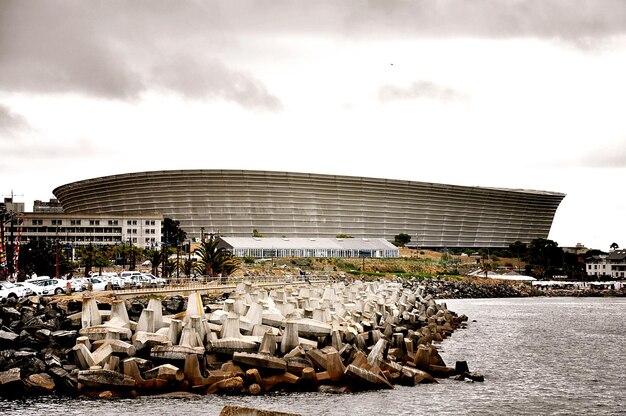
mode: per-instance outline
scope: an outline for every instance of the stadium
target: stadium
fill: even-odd
[[[557,209],[565,194],[543,191],[461,186],[398,180],[285,172],[233,170],[177,170],[130,173],[83,180],[59,186],[53,191],[66,213],[112,213],[135,214],[146,212],[158,212],[179,222],[190,238],[199,238],[202,233],[216,233],[232,237],[251,237],[254,230],[266,237],[334,237],[339,234],[362,238],[383,238],[391,240],[400,233],[407,233],[415,246],[432,248],[453,247],[505,247],[516,241],[528,242],[537,238],[547,238]]]

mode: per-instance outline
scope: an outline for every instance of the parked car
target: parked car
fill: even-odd
[[[47,277],[36,277],[38,278],[28,279],[24,282],[30,283],[37,286],[36,293],[40,295],[49,295],[60,294],[65,293],[68,282],[67,280]]]
[[[18,298],[26,296],[26,289],[22,287],[16,285],[10,282],[0,282],[0,299],[12,297]]]
[[[78,292],[82,290],[82,286],[85,281],[85,278],[75,278],[77,277],[68,280],[68,283],[69,281],[73,292]]]
[[[89,277],[84,279],[83,278],[82,290],[100,291],[105,290],[108,283],[98,277]]]
[[[30,283],[24,282],[15,282],[14,284],[17,286],[24,288],[25,292],[25,296],[30,296],[36,294],[36,292],[37,286],[34,285]]]
[[[166,280],[160,277],[157,277],[149,273],[144,273],[143,275],[145,279],[146,283],[148,287],[162,287],[166,285]]]
[[[114,289],[134,288],[138,288],[142,287],[143,279],[141,272],[122,272],[121,276],[113,277],[110,281]]]

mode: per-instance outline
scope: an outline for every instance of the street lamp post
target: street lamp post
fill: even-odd
[[[125,270],[126,262],[125,245],[125,241],[122,241],[122,270]]]
[[[181,242],[179,241],[177,241],[177,250],[176,269],[176,277],[178,280],[179,276],[179,270],[180,252],[180,246]]]
[[[131,237],[129,237],[129,241],[130,261],[130,265],[129,269],[132,271],[135,270],[135,256],[134,245],[132,241]]]

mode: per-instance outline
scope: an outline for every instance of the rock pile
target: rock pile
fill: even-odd
[[[16,393],[47,394],[51,393],[72,394],[77,390],[77,379],[69,374],[76,368],[68,357],[75,342],[78,328],[68,317],[73,312],[80,312],[81,302],[72,302],[61,304],[45,297],[31,296],[18,301],[13,298],[4,299],[0,306],[0,393],[12,396]]]
[[[544,295],[527,283],[508,281],[497,281],[479,278],[465,278],[464,280],[442,279],[400,279],[404,287],[413,290],[420,286],[424,287],[424,291],[427,295],[431,295],[436,299],[458,299],[481,298],[501,298],[540,296]]]
[[[458,362],[454,368],[446,367],[435,346],[468,320],[448,310],[445,304],[437,304],[422,286],[407,288],[398,283],[357,281],[350,284],[341,282],[323,287],[287,287],[269,292],[250,283],[241,283],[230,297],[219,305],[205,306],[198,292],[189,296],[184,312],[165,314],[182,306],[151,298],[145,308],[135,306],[134,313],[141,311],[137,320],[128,318],[134,303],[128,305],[123,301],[113,301],[110,310],[100,309],[94,298],[84,297],[80,313],[66,316],[67,327],[80,326],[78,333],[63,339],[74,341],[71,346],[66,343],[44,354],[48,361],[37,358],[37,371],[26,371],[19,365],[1,365],[0,385],[19,385],[28,392],[47,391],[103,397],[163,394],[175,392],[243,394],[254,395],[269,391],[311,391],[344,392],[374,389],[391,389],[396,384],[436,383],[436,378],[455,376],[480,381],[482,376],[469,372],[465,362]],[[41,357],[44,350],[27,352]]]

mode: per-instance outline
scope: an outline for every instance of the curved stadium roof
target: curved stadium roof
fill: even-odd
[[[132,173],[88,179],[59,186],[53,192],[67,213],[93,212],[106,213],[127,213],[158,212],[179,222],[190,237],[199,237],[203,227],[205,233],[218,232],[224,236],[241,237],[251,236],[253,228],[268,237],[333,237],[338,234],[348,234],[355,237],[379,237],[389,239],[400,233],[406,233],[422,247],[504,247],[517,240],[528,242],[536,238],[547,238],[556,211],[565,194],[553,192],[461,186],[385,179],[282,172],[231,170],[177,170]]]

